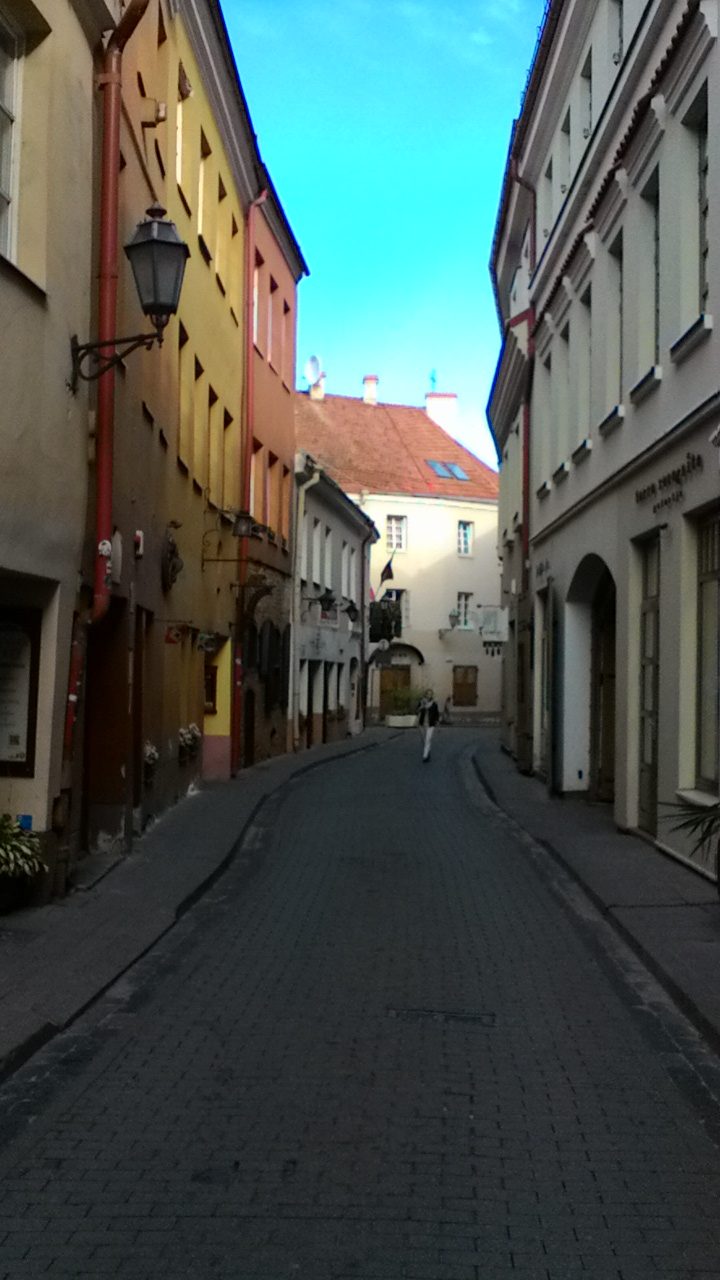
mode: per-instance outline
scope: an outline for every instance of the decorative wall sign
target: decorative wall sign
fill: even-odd
[[[653,514],[682,502],[684,498],[684,485],[690,478],[703,470],[703,455],[688,452],[683,463],[663,474],[658,479],[636,489],[635,498],[637,505],[653,499]]]
[[[41,619],[41,611],[32,609],[0,608],[0,775],[31,777],[34,772]]]

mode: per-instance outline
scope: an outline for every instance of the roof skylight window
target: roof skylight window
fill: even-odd
[[[462,467],[456,463],[446,463],[445,465],[453,477],[462,481],[468,481],[469,477]]]
[[[451,473],[443,462],[432,460],[426,460],[429,467],[434,471],[437,476],[444,478],[451,478]]]

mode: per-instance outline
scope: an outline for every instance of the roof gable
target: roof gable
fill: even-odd
[[[345,492],[400,493],[424,497],[498,501],[498,475],[429,418],[423,409],[417,407],[366,403],[362,399],[340,396],[329,396],[314,401],[306,393],[295,393],[296,442],[299,448],[306,450],[324,466]]]

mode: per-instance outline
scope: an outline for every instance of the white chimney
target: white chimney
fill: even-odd
[[[377,375],[366,375],[363,379],[363,386],[364,390],[363,397],[365,404],[377,405],[377,389],[379,380]]]
[[[426,412],[429,418],[446,431],[450,433],[457,420],[458,401],[456,393],[449,393],[427,392],[425,398]]]
[[[321,372],[316,382],[312,383],[309,390],[310,398],[312,400],[319,401],[324,400],[325,393],[324,389],[326,374]]]

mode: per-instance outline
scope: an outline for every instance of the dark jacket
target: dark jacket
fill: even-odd
[[[430,727],[435,727],[440,719],[440,714],[437,702],[434,699],[427,704],[424,700],[420,703],[419,710],[419,724],[423,727],[427,715],[427,722]]]

